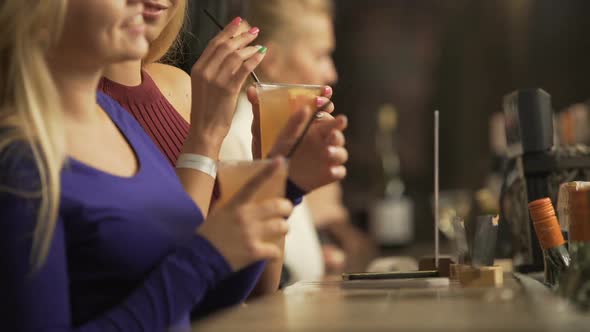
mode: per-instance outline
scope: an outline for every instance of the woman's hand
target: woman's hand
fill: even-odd
[[[291,202],[283,198],[271,199],[258,203],[251,202],[253,195],[266,181],[270,181],[285,161],[281,159],[275,159],[272,164],[262,170],[251,180],[223,207],[212,211],[211,215],[199,229],[198,233],[210,241],[226,259],[234,270],[238,270],[258,260],[280,258],[282,250],[280,243],[288,231],[288,224],[285,220],[291,214],[293,207]]]
[[[245,80],[263,59],[266,48],[259,46],[247,46],[258,37],[259,30],[255,27],[250,29],[246,32],[239,33],[243,24],[241,18],[236,18],[228,26],[209,42],[208,46],[193,67],[191,72],[192,90],[191,127],[185,148],[185,152],[195,153],[207,156],[213,159],[217,159],[222,141],[226,136],[231,124],[240,90]]]
[[[318,114],[302,141],[289,161],[289,179],[305,192],[309,192],[324,185],[341,180],[346,176],[346,168],[344,164],[348,159],[348,153],[345,147],[345,139],[343,131],[347,126],[347,118],[343,114],[336,117],[330,115],[334,110],[334,106],[329,99],[332,95],[331,87],[325,87],[322,97],[318,97],[317,102],[318,108],[327,103],[331,103],[324,111]],[[270,153],[270,157],[277,156],[285,156],[302,133],[310,116],[314,116],[314,111],[305,108],[292,115],[286,127],[281,133]],[[252,126],[253,141],[252,146],[254,158],[260,158],[260,136],[259,103],[255,87],[248,87],[247,96],[253,107],[254,120]]]
[[[321,118],[316,119],[303,139],[300,145],[290,159],[289,168],[289,179],[305,192],[309,192],[315,189],[334,182],[342,180],[346,175],[346,168],[344,164],[348,159],[348,152],[344,146],[345,142],[343,131],[347,126],[347,118],[343,115],[339,115],[334,118],[329,113],[323,113]]]
[[[347,255],[343,250],[332,244],[323,244],[322,247],[322,252],[324,260],[327,275],[328,274],[339,274],[345,271],[347,260]]]

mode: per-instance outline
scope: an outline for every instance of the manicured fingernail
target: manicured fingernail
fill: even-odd
[[[321,97],[316,97],[316,106],[319,107],[323,106],[325,102],[324,101]]]
[[[330,86],[326,86],[325,88],[324,86],[324,94],[327,95],[331,94],[332,92],[332,88]]]
[[[331,170],[332,176],[337,177],[344,177],[346,173],[345,172],[345,168],[341,166],[335,166],[337,167],[332,167]]]
[[[315,113],[315,118],[318,119],[320,119],[324,117],[326,113],[322,111],[318,112]]]
[[[347,116],[343,115],[339,116],[342,118],[342,122],[345,128],[346,127],[348,126],[348,120]]]
[[[334,146],[329,146],[328,149],[328,154],[329,152],[330,156],[332,156],[337,153],[338,149]]]
[[[267,47],[263,46],[258,50],[258,53],[265,54],[267,51]]]
[[[257,27],[252,27],[248,32],[251,34],[255,35],[259,33],[260,29]]]
[[[231,22],[231,25],[238,25],[242,22],[242,18],[238,16],[239,17],[234,18]]]

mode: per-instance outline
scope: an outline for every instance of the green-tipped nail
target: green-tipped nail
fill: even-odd
[[[267,51],[267,47],[263,46],[262,45],[258,51],[258,53],[263,54],[265,54]]]

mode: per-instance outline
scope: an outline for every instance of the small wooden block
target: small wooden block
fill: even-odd
[[[450,264],[449,269],[449,279],[451,280],[458,281],[459,279],[459,270],[462,268],[463,264]]]
[[[503,271],[501,266],[494,266],[476,267],[465,265],[461,265],[458,271],[458,279],[461,285],[465,287],[501,287],[503,284]]]
[[[439,270],[439,277],[450,277],[450,265],[455,263],[451,257],[447,256],[440,256],[438,263],[438,268],[435,267],[435,259],[431,256],[423,257],[419,260],[419,271]]]

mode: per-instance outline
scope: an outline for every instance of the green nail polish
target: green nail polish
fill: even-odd
[[[258,51],[258,53],[263,54],[265,54],[267,51],[267,47],[263,46],[261,46],[261,47]]]

